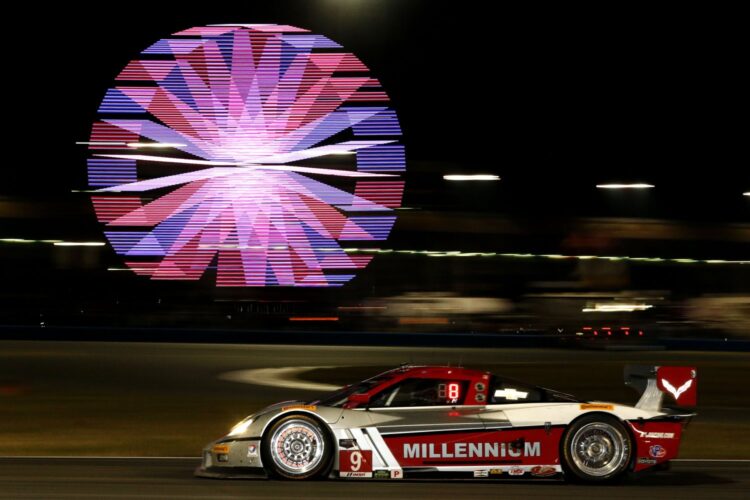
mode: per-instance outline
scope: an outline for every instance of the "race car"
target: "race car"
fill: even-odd
[[[625,368],[626,383],[642,393],[635,407],[600,401],[584,401],[564,393],[497,376],[487,372],[460,367],[430,366],[403,366],[348,386],[313,401],[291,401],[274,404],[242,420],[224,437],[206,446],[196,476],[218,478],[267,477],[294,480],[322,478],[379,479],[425,478],[430,476],[487,478],[570,478],[592,482],[610,481],[628,472],[663,467],[677,455],[684,425],[695,415],[684,409],[696,406],[697,374],[694,367],[665,367],[631,366]],[[676,406],[670,409],[661,406],[666,395]]]

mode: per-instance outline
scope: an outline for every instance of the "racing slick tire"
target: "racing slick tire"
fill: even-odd
[[[266,433],[262,441],[262,459],[270,476],[281,479],[298,480],[313,479],[326,476],[330,471],[333,461],[333,445],[328,432],[320,422],[308,416],[297,414],[293,414],[280,419],[274,423]]]
[[[575,479],[590,482],[609,482],[621,477],[627,470],[631,461],[633,444],[630,435],[619,420],[606,414],[593,414],[582,417],[569,426],[563,438],[562,451],[562,465],[565,471]]]

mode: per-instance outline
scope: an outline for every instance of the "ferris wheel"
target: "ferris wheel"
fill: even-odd
[[[379,82],[358,58],[327,37],[294,26],[261,24],[236,24],[193,27],[156,42],[123,69],[102,101],[87,145],[87,168],[95,212],[112,247],[134,273],[157,280],[197,280],[215,271],[217,286],[342,286],[373,257],[346,251],[354,245],[376,246],[391,233],[404,190],[405,157],[398,118]]]

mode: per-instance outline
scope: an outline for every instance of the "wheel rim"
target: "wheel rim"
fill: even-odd
[[[614,426],[604,423],[598,422],[584,425],[575,434],[571,442],[571,455],[574,463],[578,469],[588,475],[598,477],[607,476],[618,470],[627,459],[628,447],[620,432]]]
[[[301,420],[290,420],[275,430],[270,441],[270,454],[273,461],[280,469],[291,475],[302,475],[316,468],[320,463],[323,457],[325,449],[325,441],[319,430],[307,421]]]

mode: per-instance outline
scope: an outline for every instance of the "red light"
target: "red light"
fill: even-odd
[[[607,335],[610,336],[612,335],[612,332],[611,331],[607,331]]]
[[[597,336],[598,336],[598,331],[594,331],[594,335]]]
[[[639,330],[639,336],[643,336],[643,331]]]
[[[592,327],[583,327],[583,330],[592,330]]]
[[[629,336],[630,331],[629,333],[629,331],[625,330],[625,335],[628,336]]]

